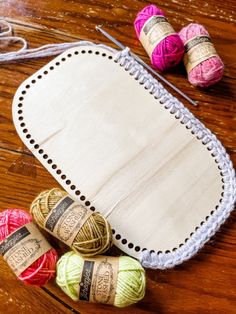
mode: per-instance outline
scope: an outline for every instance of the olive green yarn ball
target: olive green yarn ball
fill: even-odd
[[[130,305],[136,303],[144,297],[145,293],[146,283],[145,272],[143,268],[140,263],[136,260],[130,257],[126,256],[117,257],[119,260],[119,267],[117,281],[117,285],[115,295],[114,305],[118,307],[125,307]],[[79,301],[78,292],[79,284],[81,279],[84,261],[83,257],[76,253],[71,251],[63,255],[59,260],[57,264],[57,273],[56,282],[60,287],[69,297],[75,301]]]
[[[72,249],[77,252],[84,256],[92,256],[104,253],[111,247],[113,243],[112,236],[112,231],[110,225],[106,219],[100,214],[94,211],[85,222],[80,229],[76,235],[71,246]],[[34,200],[31,205],[30,210],[35,222],[43,229],[46,220],[51,211],[58,203],[62,199],[69,194],[58,188],[53,189],[41,192]]]

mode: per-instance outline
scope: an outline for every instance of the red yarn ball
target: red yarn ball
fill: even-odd
[[[188,79],[191,84],[195,86],[203,87],[207,87],[212,85],[220,81],[223,75],[224,71],[224,65],[222,61],[219,56],[213,56],[208,59],[202,62],[192,69],[188,74]],[[205,28],[201,24],[192,23],[182,29],[179,33],[180,37],[184,44],[189,40],[194,37],[200,35],[205,35],[209,36],[209,34]]]
[[[38,286],[42,286],[46,284],[49,280],[55,276],[56,264],[58,257],[57,253],[55,249],[51,249],[43,255],[31,265],[23,272],[22,272],[18,278],[23,282],[30,285]],[[18,209],[9,209],[0,213],[0,241],[2,241],[9,235],[15,231],[15,230],[32,221],[32,217],[26,212],[22,210]]]
[[[155,68],[156,67],[162,71],[168,69],[177,65],[181,61],[184,54],[184,47],[182,41],[177,33],[168,36],[159,42],[152,53],[151,62]],[[134,22],[134,26],[138,39],[140,38],[140,34],[143,26],[147,20],[151,17],[155,15],[159,15],[164,16],[164,12],[154,5],[149,5],[142,10],[138,13]]]

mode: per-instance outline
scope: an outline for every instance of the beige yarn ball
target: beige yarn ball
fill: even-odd
[[[86,221],[83,225],[74,239],[71,248],[79,253],[84,256],[92,256],[103,253],[109,249],[112,245],[112,233],[110,225],[107,221],[101,214],[94,212]],[[69,194],[63,191],[58,188],[53,188],[55,189],[45,191],[39,194],[32,203],[31,206],[30,211],[36,223],[42,228],[44,228],[44,224],[47,217],[49,213],[62,198]]]

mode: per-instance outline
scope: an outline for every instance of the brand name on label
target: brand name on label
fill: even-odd
[[[79,299],[85,301],[89,301],[90,297],[90,293],[92,280],[94,266],[94,262],[92,261],[85,261],[84,264],[81,281],[80,286]]]
[[[185,45],[185,52],[187,53],[189,50],[197,45],[207,42],[211,42],[211,40],[209,36],[197,36],[187,42]]]
[[[45,228],[52,232],[53,232],[54,228],[59,220],[63,214],[72,203],[74,203],[74,200],[69,197],[65,197],[62,202],[58,203],[60,204],[54,208],[50,214],[50,216],[47,221],[45,225]]]
[[[155,24],[159,23],[168,22],[166,18],[163,16],[153,16],[148,23],[144,26],[143,31],[146,36],[150,30]]]
[[[22,227],[22,228],[16,231],[5,239],[0,245],[0,252],[3,256],[11,249],[20,241],[29,235],[30,233],[26,227]]]

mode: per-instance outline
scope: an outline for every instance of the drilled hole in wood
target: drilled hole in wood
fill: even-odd
[[[121,238],[121,235],[120,234],[116,234],[115,238],[118,240],[122,239]]]

